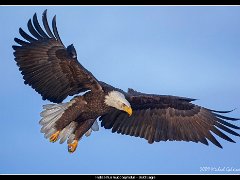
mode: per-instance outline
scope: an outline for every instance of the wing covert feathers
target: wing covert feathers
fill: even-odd
[[[56,103],[62,102],[67,96],[90,90],[97,91],[102,89],[95,77],[79,63],[76,56],[72,57],[71,54],[63,44],[59,35],[56,24],[56,17],[53,18],[52,23],[52,31],[50,28],[47,19],[47,11],[45,10],[42,16],[43,28],[39,24],[36,13],[34,14],[33,19],[28,21],[27,26],[30,33],[26,33],[21,27],[19,30],[19,34],[26,40],[22,40],[17,38],[14,39],[18,45],[13,45],[15,60],[23,77],[24,83],[29,85],[38,92],[42,96],[43,100],[49,100]],[[75,51],[74,47],[71,48]]]
[[[230,138],[228,134],[236,136],[240,136],[234,129],[240,129],[239,127],[229,122],[230,121],[236,121],[240,119],[220,115],[223,113],[228,113],[232,111],[220,111],[212,110],[192,104],[190,101],[195,100],[193,99],[173,96],[151,95],[138,92],[130,89],[127,96],[133,110],[133,114],[129,117],[126,113],[114,110],[110,113],[104,115],[100,118],[102,126],[107,129],[112,129],[112,132],[138,137],[146,139],[150,143],[162,141],[184,141],[200,142],[208,146],[208,141],[221,148],[223,148],[214,135],[216,135],[223,139],[234,143],[235,141]]]

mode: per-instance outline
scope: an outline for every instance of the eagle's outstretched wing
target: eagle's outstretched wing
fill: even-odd
[[[36,14],[33,17],[33,21],[29,20],[27,25],[28,29],[32,36],[29,35],[20,28],[19,33],[26,41],[21,40],[17,38],[13,39],[21,46],[13,46],[15,59],[23,76],[25,83],[29,85],[40,94],[41,94],[44,100],[47,99],[53,102],[58,103],[62,102],[68,95],[72,95],[89,90],[99,90],[101,87],[95,77],[78,62],[76,52],[72,44],[66,48],[65,48],[59,36],[56,25],[56,15],[52,21],[52,27],[53,31],[50,30],[47,19],[46,10],[45,10],[42,16],[43,25],[45,30],[39,25]]]
[[[150,143],[162,141],[188,141],[199,142],[208,145],[207,139],[217,146],[222,148],[221,144],[216,139],[212,134],[213,133],[226,140],[231,142],[235,142],[232,139],[223,133],[224,131],[236,136],[240,136],[240,135],[231,129],[240,129],[240,128],[226,121],[234,121],[239,119],[227,117],[219,114],[231,112],[229,111],[216,111],[195,105],[191,103],[194,99],[185,98],[173,96],[151,95],[137,92],[131,89],[130,88],[126,96],[132,107],[134,113],[129,117],[126,113],[116,110],[112,110],[112,112],[104,115],[100,118],[102,126],[107,129],[112,129],[112,132],[115,132],[127,135],[144,138]]]

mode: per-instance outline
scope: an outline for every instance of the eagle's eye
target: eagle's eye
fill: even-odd
[[[122,109],[127,106],[126,104],[122,103],[121,102],[121,107]]]

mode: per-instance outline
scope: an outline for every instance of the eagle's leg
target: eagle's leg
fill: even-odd
[[[45,110],[41,112],[41,116],[43,117],[39,123],[42,125],[41,132],[45,134],[45,138],[49,138],[50,142],[55,142],[59,139],[60,139],[60,143],[63,143],[68,137],[72,132],[74,132],[78,123],[76,122],[75,121],[81,112],[81,107],[85,105],[86,103],[83,98],[78,96],[78,98],[73,98],[70,102],[66,103],[54,104],[44,105],[43,107]]]
[[[68,151],[69,153],[73,153],[76,149],[78,145],[78,140],[75,139],[72,143],[68,144]]]
[[[50,139],[49,137],[50,142],[56,142],[58,139],[59,135],[61,131],[58,131],[54,133],[50,136]]]
[[[74,140],[70,143],[68,143],[68,151],[71,153],[73,153],[76,149],[78,145],[78,141],[81,139],[84,134],[87,136],[88,136],[88,132],[90,131],[92,126],[95,121],[95,119],[90,119],[82,122],[78,122],[78,125],[74,134],[75,136]]]

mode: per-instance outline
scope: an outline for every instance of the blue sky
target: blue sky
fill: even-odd
[[[231,171],[213,171],[202,172],[201,167],[220,168],[231,168],[240,170],[240,138],[230,136],[238,143],[234,144],[218,139],[223,146],[222,150],[211,144],[207,146],[201,144],[182,142],[161,142],[150,145],[143,139],[111,133],[111,131],[103,129],[80,141],[77,151],[73,154],[68,154],[66,143],[62,145],[49,143],[40,132],[39,122],[43,104],[47,104],[50,102],[41,100],[41,96],[28,86],[24,85],[22,77],[14,61],[12,46],[14,37],[20,37],[18,30],[19,26],[27,31],[27,21],[36,12],[40,18],[42,13],[47,7],[49,19],[56,14],[59,33],[65,45],[74,44],[78,54],[79,61],[100,80],[104,81],[125,90],[129,87],[147,93],[166,94],[197,98],[196,104],[213,109],[222,110],[239,108],[230,114],[234,117],[240,117],[240,87],[239,78],[240,56],[240,7],[191,6],[163,6],[96,6],[58,7],[32,6],[8,7],[0,6],[1,39],[0,81],[2,85],[0,89],[0,114],[1,119],[0,134],[1,138],[0,159],[0,173],[50,173],[105,174],[167,174],[238,173]]]

